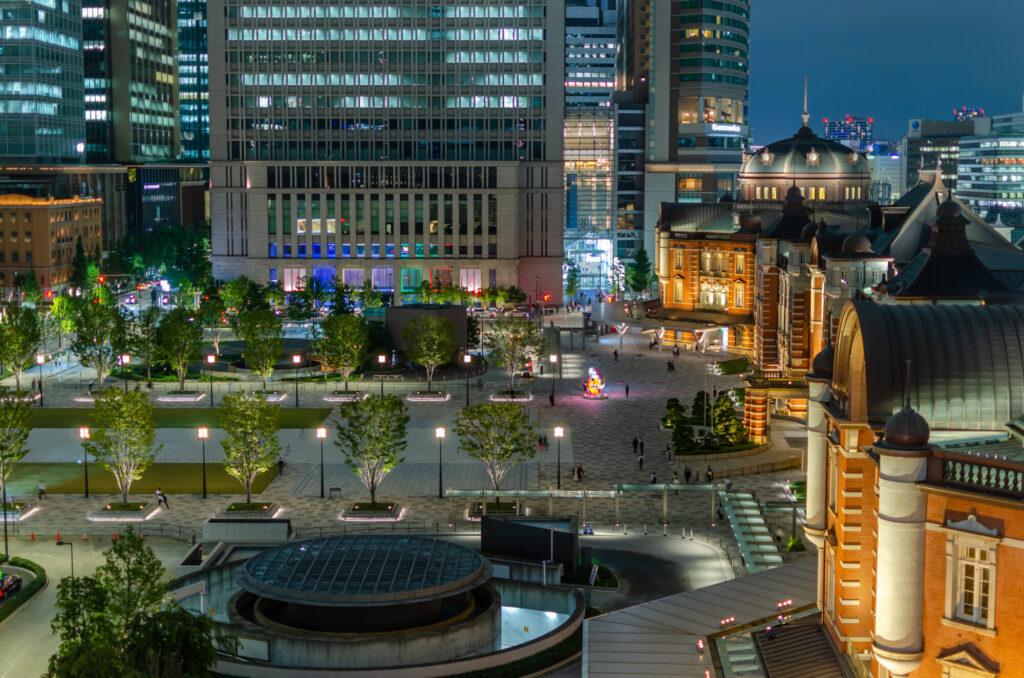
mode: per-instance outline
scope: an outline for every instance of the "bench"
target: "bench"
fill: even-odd
[[[328,497],[331,498],[339,497],[340,499],[341,493],[341,487],[330,487]]]

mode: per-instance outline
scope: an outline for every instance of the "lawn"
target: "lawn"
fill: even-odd
[[[44,482],[47,494],[83,494],[83,467],[79,464],[55,463],[18,463],[13,468],[8,479],[9,493],[34,495],[38,482]],[[155,463],[131,487],[131,495],[152,495],[159,486],[167,495],[184,494],[202,494],[202,465],[186,463]],[[244,494],[244,488],[240,482],[227,474],[222,464],[209,462],[206,466],[208,494]],[[89,466],[89,483],[90,493],[101,494],[120,494],[112,474],[104,470],[97,462]],[[258,477],[253,485],[253,494],[262,492],[279,472],[275,464],[271,469]]]
[[[741,357],[716,363],[719,373],[723,375],[731,375],[740,374],[749,370],[750,366],[746,358]]]
[[[200,426],[219,428],[219,408],[195,408],[154,408],[154,423],[157,428],[194,428]],[[32,427],[37,428],[73,428],[92,425],[92,408],[32,408]],[[280,428],[285,429],[305,428],[310,429],[320,426],[330,413],[331,408],[288,408],[282,407],[280,411]]]

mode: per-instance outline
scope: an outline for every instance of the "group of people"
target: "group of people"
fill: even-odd
[[[577,482],[581,482],[585,473],[581,464],[577,464],[573,466],[573,480]]]

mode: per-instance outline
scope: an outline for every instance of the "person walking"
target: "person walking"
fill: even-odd
[[[709,463],[706,468],[706,473],[707,483],[711,483],[713,479],[713,472],[711,467]]]
[[[686,484],[689,484],[692,474],[691,468],[688,465],[684,467],[684,476]]]
[[[92,394],[94,384],[94,380],[90,380],[88,384],[88,394]]]
[[[644,457],[642,453],[637,458],[639,469],[641,472],[643,469]]]
[[[667,364],[667,371],[670,372],[673,370],[672,361],[668,361]]]
[[[671,449],[669,443],[666,443],[664,453],[665,451],[665,459],[671,461]]]
[[[650,484],[654,485],[657,484],[657,478],[655,472],[652,472],[650,476]]]
[[[158,506],[162,505],[161,504],[169,510],[169,506],[168,502],[167,497],[162,491],[163,490],[158,487],[155,492],[158,502]]]
[[[632,441],[632,444],[635,456],[639,454],[638,450],[639,446],[639,439],[635,435]]]
[[[618,357],[619,357],[617,349],[614,349],[613,351],[613,355],[614,361],[618,361]]]
[[[674,485],[678,485],[679,483],[679,476],[678,471],[674,471],[676,472],[673,472],[672,480],[672,484]],[[679,490],[675,490],[675,494],[677,495]]]
[[[628,400],[630,388],[628,384],[626,384],[625,387],[625,396]]]
[[[285,464],[284,460],[280,455],[277,461],[277,465],[279,470],[279,476],[283,476],[283,471]]]
[[[639,452],[641,456],[644,454],[645,448],[645,444],[643,436],[640,437],[639,446]]]
[[[37,488],[38,500],[41,501],[46,494],[46,489],[44,483],[41,481],[37,483]]]

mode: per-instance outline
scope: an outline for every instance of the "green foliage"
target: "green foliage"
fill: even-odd
[[[474,346],[478,344],[480,339],[480,320],[475,316],[471,315],[467,317],[466,344],[469,347]]]
[[[676,426],[681,423],[685,415],[685,406],[681,404],[678,398],[673,397],[666,400],[665,414],[662,420],[665,426],[671,428]]]
[[[188,228],[161,226],[142,229],[141,254],[145,264],[169,281],[172,288],[180,289],[184,281],[189,281],[196,289],[205,290],[213,282],[209,258],[210,253],[209,227],[206,223]]]
[[[102,287],[93,290],[94,293],[75,300],[75,321],[76,333],[71,345],[72,349],[78,356],[83,366],[91,368],[97,372],[97,383],[101,388],[104,379],[112,370],[116,363],[119,350],[120,335],[124,324],[121,313],[117,307],[109,298],[109,292]]]
[[[269,310],[268,290],[257,282],[252,280],[245,276],[241,276],[224,284],[220,291],[220,295],[226,307],[236,313],[241,314],[247,311],[260,310]]]
[[[0,485],[4,485],[15,463],[24,457],[28,451],[26,444],[31,428],[30,402],[16,397],[6,388],[0,386]]]
[[[216,355],[220,355],[220,339],[225,326],[224,319],[226,311],[225,304],[218,293],[206,294],[198,310],[198,316],[203,327],[210,331],[211,343]]]
[[[801,539],[800,539],[795,536],[790,536],[787,542],[786,550],[790,552],[801,552],[806,550],[806,546],[804,544]]]
[[[273,312],[268,309],[243,311],[235,319],[235,330],[245,343],[243,357],[252,372],[261,379],[262,390],[266,390],[266,384],[280,358],[284,343],[282,324],[280,318]]]
[[[33,265],[25,275],[19,276],[17,280],[20,285],[23,301],[28,303],[37,304],[42,301],[42,289]]]
[[[515,286],[509,286],[504,293],[504,300],[506,303],[517,304],[525,302],[527,298],[527,294]]]
[[[580,268],[573,262],[567,262],[567,267],[565,287],[566,292],[569,297],[575,297],[579,291],[580,275]]]
[[[335,444],[342,452],[346,464],[360,479],[370,494],[371,503],[376,503],[376,495],[379,485],[394,468],[404,460],[397,455],[406,448],[407,427],[409,420],[406,404],[398,397],[389,394],[382,396],[370,396],[366,399],[343,403],[340,408],[341,421],[337,425],[337,437]]]
[[[0,609],[0,622],[4,621],[47,584],[47,575],[44,569],[35,562],[19,557],[11,557],[8,562],[0,553],[0,564],[8,563],[13,566],[20,567],[32,571],[36,577],[32,581],[22,587],[20,591],[5,600],[4,604]]]
[[[11,369],[15,377],[16,389],[20,391],[20,381],[26,365],[35,362],[34,358],[42,340],[42,332],[36,310],[27,306],[12,305],[5,308],[0,323],[0,361]]]
[[[352,372],[367,360],[367,348],[369,340],[369,332],[368,323],[362,318],[353,315],[333,314],[324,319],[322,326],[323,334],[317,345],[317,350],[325,369],[329,370],[338,369],[344,379],[346,392],[348,389],[348,379]]]
[[[207,616],[191,614],[173,603],[164,603],[167,587],[160,561],[130,525],[104,554],[105,561],[92,577],[65,578],[59,583],[51,629],[61,638],[58,650],[50,658],[46,675],[55,678],[77,678],[81,676],[149,678],[210,677],[216,661],[214,642],[214,623]]]
[[[202,326],[193,319],[194,314],[183,308],[176,308],[164,316],[158,328],[159,353],[177,373],[180,390],[184,390],[185,380],[189,365],[201,358],[200,349],[202,345],[203,331]]]
[[[74,299],[69,296],[62,294],[56,294],[50,306],[50,313],[52,318],[56,321],[58,330],[62,334],[68,334],[74,331],[75,327],[74,321],[75,317]]]
[[[94,280],[89,269],[91,262],[90,258],[84,247],[81,235],[76,238],[75,253],[72,260],[72,266],[71,283],[72,287],[81,289],[83,292],[91,287]]]
[[[645,249],[642,247],[636,251],[633,262],[626,264],[625,269],[625,283],[627,288],[632,292],[641,294],[647,292],[651,284],[653,277],[651,263]]]
[[[331,292],[322,279],[315,277],[305,279],[303,288],[291,293],[287,310],[288,318],[294,321],[311,323],[312,331],[312,338],[314,342],[318,339],[320,327],[318,322],[323,310],[331,296]]]
[[[268,403],[261,397],[254,397],[244,393],[229,394],[223,399],[220,412],[220,427],[225,431],[226,437],[221,443],[224,450],[224,466],[227,472],[242,483],[246,492],[246,503],[251,503],[252,486],[257,476],[271,468],[281,453],[279,438],[280,406],[275,403]]]
[[[450,321],[445,318],[425,315],[416,318],[407,323],[401,332],[406,345],[406,352],[412,360],[426,368],[427,390],[431,390],[431,384],[434,373],[438,367],[450,361],[455,350],[454,329]]]
[[[146,370],[147,379],[152,379],[152,367],[160,350],[160,342],[158,332],[163,314],[162,310],[156,306],[150,306],[138,314],[128,319],[129,344],[128,348],[131,355],[141,360]]]
[[[712,410],[710,394],[705,391],[699,391],[695,394],[691,410],[691,416],[694,421],[703,424],[705,423],[712,424]]]
[[[713,430],[723,445],[731,446],[747,442],[747,432],[741,420],[736,414],[733,404],[727,393],[721,393],[715,403],[713,415]]]
[[[542,343],[541,329],[533,322],[526,318],[504,317],[488,323],[484,336],[484,344],[489,352],[491,360],[494,364],[507,370],[509,381],[509,393],[513,391],[514,378],[528,361],[539,354]]]
[[[331,292],[329,301],[332,314],[350,314],[354,308],[355,292],[352,287],[344,283],[342,279],[335,276],[332,280],[331,287]]]
[[[698,447],[697,441],[695,437],[693,426],[680,422],[674,426],[672,433],[672,446],[675,454],[685,454],[690,453]]]
[[[357,294],[359,300],[363,308],[378,308],[383,306],[382,296],[378,290],[374,289],[370,280],[366,280]]]
[[[742,357],[715,363],[716,374],[725,375],[731,375],[740,374],[750,369],[750,363],[746,358]]]
[[[371,357],[379,354],[383,354],[389,356],[395,347],[394,342],[384,323],[371,320],[368,324],[368,332],[369,354]]]
[[[534,457],[538,452],[535,435],[529,420],[529,415],[523,406],[515,403],[502,403],[482,402],[463,409],[456,415],[455,430],[459,438],[459,449],[484,464],[495,490],[500,489],[500,481],[515,466]]]
[[[122,495],[122,502],[126,503],[132,482],[138,479],[151,464],[162,445],[156,445],[153,418],[153,407],[146,394],[139,392],[122,393],[115,387],[95,394],[90,438],[82,442],[86,451],[99,461],[106,470],[112,473]]]

